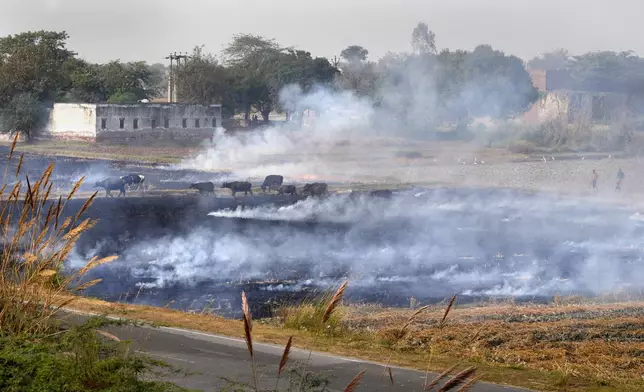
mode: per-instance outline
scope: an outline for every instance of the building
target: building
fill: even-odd
[[[60,139],[79,139],[96,141],[156,139],[189,140],[212,138],[215,128],[220,127],[222,119],[221,105],[200,105],[177,103],[102,104],[82,104],[56,103],[51,111],[48,126],[43,136]]]
[[[524,117],[527,122],[535,124],[545,121],[557,119],[572,123],[594,121],[600,122],[613,120],[623,115],[628,109],[628,98],[626,94],[607,92],[584,91],[580,88],[567,70],[546,70],[532,69],[528,71],[532,79],[533,84],[540,94],[539,99],[533,105],[529,111],[525,113]]]

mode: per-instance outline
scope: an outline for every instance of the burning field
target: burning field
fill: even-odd
[[[339,194],[319,199],[291,200],[287,197],[238,197],[237,201],[230,198],[179,196],[96,200],[90,214],[100,218],[99,224],[80,240],[70,267],[79,268],[92,256],[120,255],[118,261],[94,272],[105,280],[89,293],[107,299],[186,309],[211,309],[220,314],[236,316],[239,292],[243,289],[250,293],[259,312],[285,300],[296,300],[315,291],[324,291],[347,277],[352,283],[346,297],[353,302],[377,303],[392,306],[409,306],[411,298],[422,303],[435,302],[458,292],[462,301],[493,297],[511,297],[517,300],[541,301],[560,295],[596,296],[607,293],[639,294],[644,273],[642,235],[644,228],[638,214],[625,208],[592,206],[575,200],[513,191],[453,189],[412,189],[396,192],[391,199]]]

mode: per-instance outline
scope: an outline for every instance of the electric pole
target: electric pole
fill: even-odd
[[[184,64],[189,57],[187,53],[183,54],[175,52],[169,54],[165,59],[170,59],[170,66],[168,84],[168,102],[172,103],[177,101],[177,96],[176,73],[175,69],[173,65],[175,61],[177,69],[182,63],[182,59]]]

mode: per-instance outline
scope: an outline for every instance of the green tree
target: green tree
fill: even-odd
[[[237,105],[235,101],[235,78],[231,75],[230,70],[218,62],[214,56],[203,52],[203,47],[195,47],[192,54],[185,63],[177,68],[176,73],[179,97],[181,101],[192,103],[207,104],[217,103],[222,104],[222,109],[226,115],[233,115]]]
[[[342,50],[340,56],[348,62],[358,62],[365,61],[367,58],[369,53],[367,49],[361,46],[357,45],[352,45]]]
[[[74,57],[75,53],[66,48],[67,32],[36,31],[7,36],[0,38],[0,107],[7,104],[15,96],[21,93],[27,93],[35,95],[40,101],[53,100],[60,88],[66,84],[66,75],[63,71],[65,63]]]
[[[46,123],[48,113],[35,94],[25,93],[19,93],[10,100],[0,112],[0,131],[4,133],[21,133],[26,136],[29,141]]]
[[[550,70],[565,69],[569,67],[572,58],[569,53],[567,49],[560,48],[555,50],[543,53],[535,57],[528,62],[528,68],[535,69]]]

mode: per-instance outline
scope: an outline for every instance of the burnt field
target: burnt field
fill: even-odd
[[[452,294],[460,293],[461,301],[513,296],[516,300],[546,301],[553,296],[574,294],[590,296],[619,292],[640,295],[644,279],[643,242],[644,226],[636,213],[625,209],[598,207],[573,200],[501,190],[435,189],[400,192],[390,199],[333,195],[323,199],[291,200],[287,197],[240,197],[236,200],[209,196],[174,196],[146,198],[97,199],[88,215],[99,219],[98,225],[81,237],[69,268],[79,268],[90,256],[118,254],[119,260],[96,270],[88,279],[101,277],[105,280],[87,293],[109,300],[171,307],[185,310],[212,311],[231,316],[237,315],[239,292],[246,289],[257,315],[268,315],[271,308],[286,301],[296,301],[316,291],[328,289],[347,277],[351,282],[347,295],[348,301],[408,307],[411,296],[423,303],[439,301]]]
[[[342,279],[351,279],[347,300],[408,307],[412,297],[421,303],[436,302],[458,292],[462,301],[508,296],[520,301],[546,301],[556,294],[595,296],[614,292],[640,296],[644,285],[644,218],[630,209],[547,195],[506,190],[445,188],[396,191],[391,199],[339,194],[307,199],[263,195],[231,197],[160,193],[150,197],[138,192],[124,198],[97,198],[86,216],[97,219],[99,224],[81,237],[67,267],[80,268],[91,256],[119,255],[118,261],[95,270],[87,279],[101,277],[105,280],[87,293],[107,300],[171,307],[184,310],[213,311],[223,315],[237,316],[240,290],[247,290],[256,315],[268,315],[275,304],[297,300],[337,285]],[[25,154],[23,173],[37,179],[48,164],[55,160],[54,182],[63,192],[83,175],[86,179],[81,191],[93,191],[92,183],[103,178],[135,172],[143,174],[153,190],[185,190],[190,182],[205,181],[221,182],[227,173],[209,173],[148,166],[138,166],[108,161],[45,157]],[[85,203],[82,197],[69,201],[65,213],[73,214]]]

